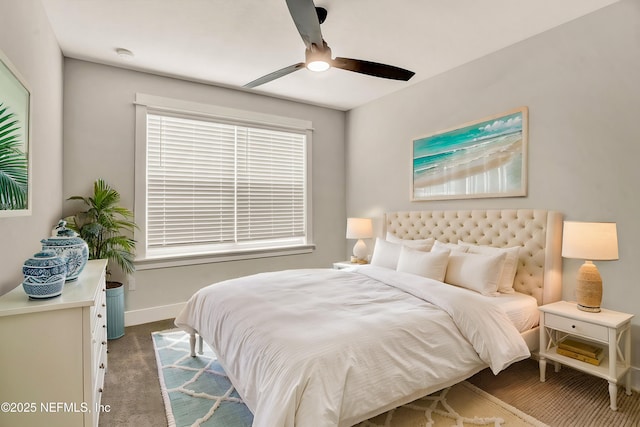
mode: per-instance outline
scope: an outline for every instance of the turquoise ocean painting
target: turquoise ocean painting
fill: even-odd
[[[525,106],[516,110],[461,126],[455,129],[420,138],[413,141],[413,200],[422,200],[456,198],[526,196],[526,166],[527,110]]]

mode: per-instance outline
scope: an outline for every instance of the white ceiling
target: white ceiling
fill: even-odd
[[[316,0],[316,5],[328,9],[328,17],[322,28],[324,38],[332,49],[333,55],[386,63],[415,71],[416,75],[408,82],[382,79],[337,69],[318,74],[304,69],[251,90],[279,97],[347,110],[441,73],[613,3],[618,0]],[[234,88],[285,66],[304,61],[304,45],[289,14],[285,0],[42,0],[64,56]],[[123,59],[116,54],[115,48],[125,48],[135,53],[132,59]]]

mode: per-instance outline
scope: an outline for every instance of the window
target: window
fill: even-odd
[[[270,255],[310,250],[307,168],[310,139],[310,123],[306,122],[198,104],[187,103],[139,94],[137,98],[136,175],[136,221],[141,229],[137,236],[141,266],[157,264],[158,259],[191,258],[189,263],[210,261],[213,255],[220,260]]]

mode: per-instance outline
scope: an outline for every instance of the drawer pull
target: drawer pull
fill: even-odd
[[[574,325],[570,326],[574,329],[577,327]]]

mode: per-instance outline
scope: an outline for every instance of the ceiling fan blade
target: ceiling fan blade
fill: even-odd
[[[405,69],[389,65],[373,62],[348,58],[336,57],[332,62],[332,66],[346,70],[383,78],[406,81],[412,78],[415,73]]]
[[[307,48],[310,49],[312,44],[321,47],[323,46],[323,39],[320,27],[320,21],[313,0],[286,0],[287,5],[293,20]]]
[[[261,77],[251,82],[244,85],[244,87],[248,88],[252,88],[269,82],[279,78],[287,75],[300,69],[305,67],[305,63],[301,62],[293,65],[291,65]]]

